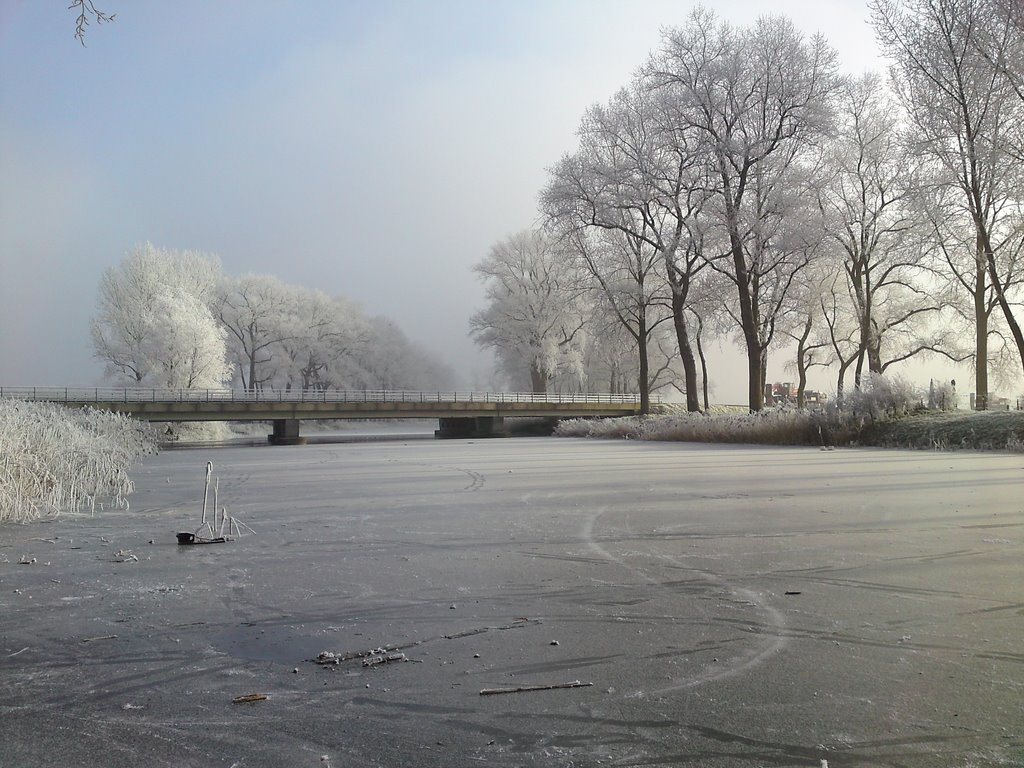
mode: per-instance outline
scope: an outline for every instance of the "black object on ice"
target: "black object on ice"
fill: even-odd
[[[224,537],[217,537],[208,539],[199,537],[190,532],[180,532],[176,534],[178,545],[192,545],[205,544],[224,543],[228,540]]]

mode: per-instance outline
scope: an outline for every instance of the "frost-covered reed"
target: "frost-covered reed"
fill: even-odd
[[[156,452],[156,446],[150,426],[124,415],[87,409],[70,409],[54,404],[2,399],[0,403],[0,521],[25,522],[62,513],[94,511],[98,505],[111,505],[117,508],[128,508],[127,496],[134,488],[127,471],[144,455]]]
[[[570,437],[618,438],[643,440],[826,446],[843,445],[860,440],[866,428],[923,410],[923,392],[899,377],[865,374],[859,387],[846,395],[841,406],[830,404],[824,408],[802,409],[786,406],[770,408],[754,413],[718,409],[710,413],[677,412],[673,414],[593,420],[578,419],[559,422],[555,435]]]
[[[837,409],[814,411],[785,408],[766,410],[752,414],[720,414],[686,413],[672,415],[592,420],[576,419],[561,422],[556,429],[556,435],[567,437],[621,438],[643,440],[765,444],[784,445],[831,445],[848,443],[863,424],[863,418]]]

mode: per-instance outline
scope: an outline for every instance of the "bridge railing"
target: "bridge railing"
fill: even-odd
[[[388,402],[431,403],[475,402],[480,403],[556,403],[637,404],[640,400],[640,395],[603,393],[545,394],[506,392],[444,391],[430,392],[395,390],[298,390],[264,389],[252,390],[210,389],[109,388],[29,387],[0,387],[0,398],[81,404],[85,403],[198,402],[232,402],[247,403],[270,402],[299,403],[355,403]],[[651,403],[661,403],[660,395],[651,395]]]

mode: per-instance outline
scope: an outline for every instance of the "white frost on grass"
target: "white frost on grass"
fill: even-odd
[[[714,414],[692,413],[601,419],[573,419],[560,422],[554,434],[564,437],[617,438],[623,439],[731,443],[755,443],[785,445],[821,445],[844,444],[853,439],[866,420],[865,416],[832,409],[819,411],[778,408],[751,414]]]
[[[0,521],[28,522],[44,516],[95,510],[97,506],[109,504],[117,508],[128,508],[127,496],[134,488],[127,471],[144,455],[156,452],[155,443],[149,426],[123,415],[87,409],[70,409],[54,404],[0,399]]]

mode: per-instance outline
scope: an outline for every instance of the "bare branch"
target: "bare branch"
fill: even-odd
[[[115,13],[108,14],[97,8],[92,0],[71,0],[68,10],[77,10],[75,38],[85,47],[85,39],[86,31],[91,19],[100,24],[114,21],[116,17]]]

